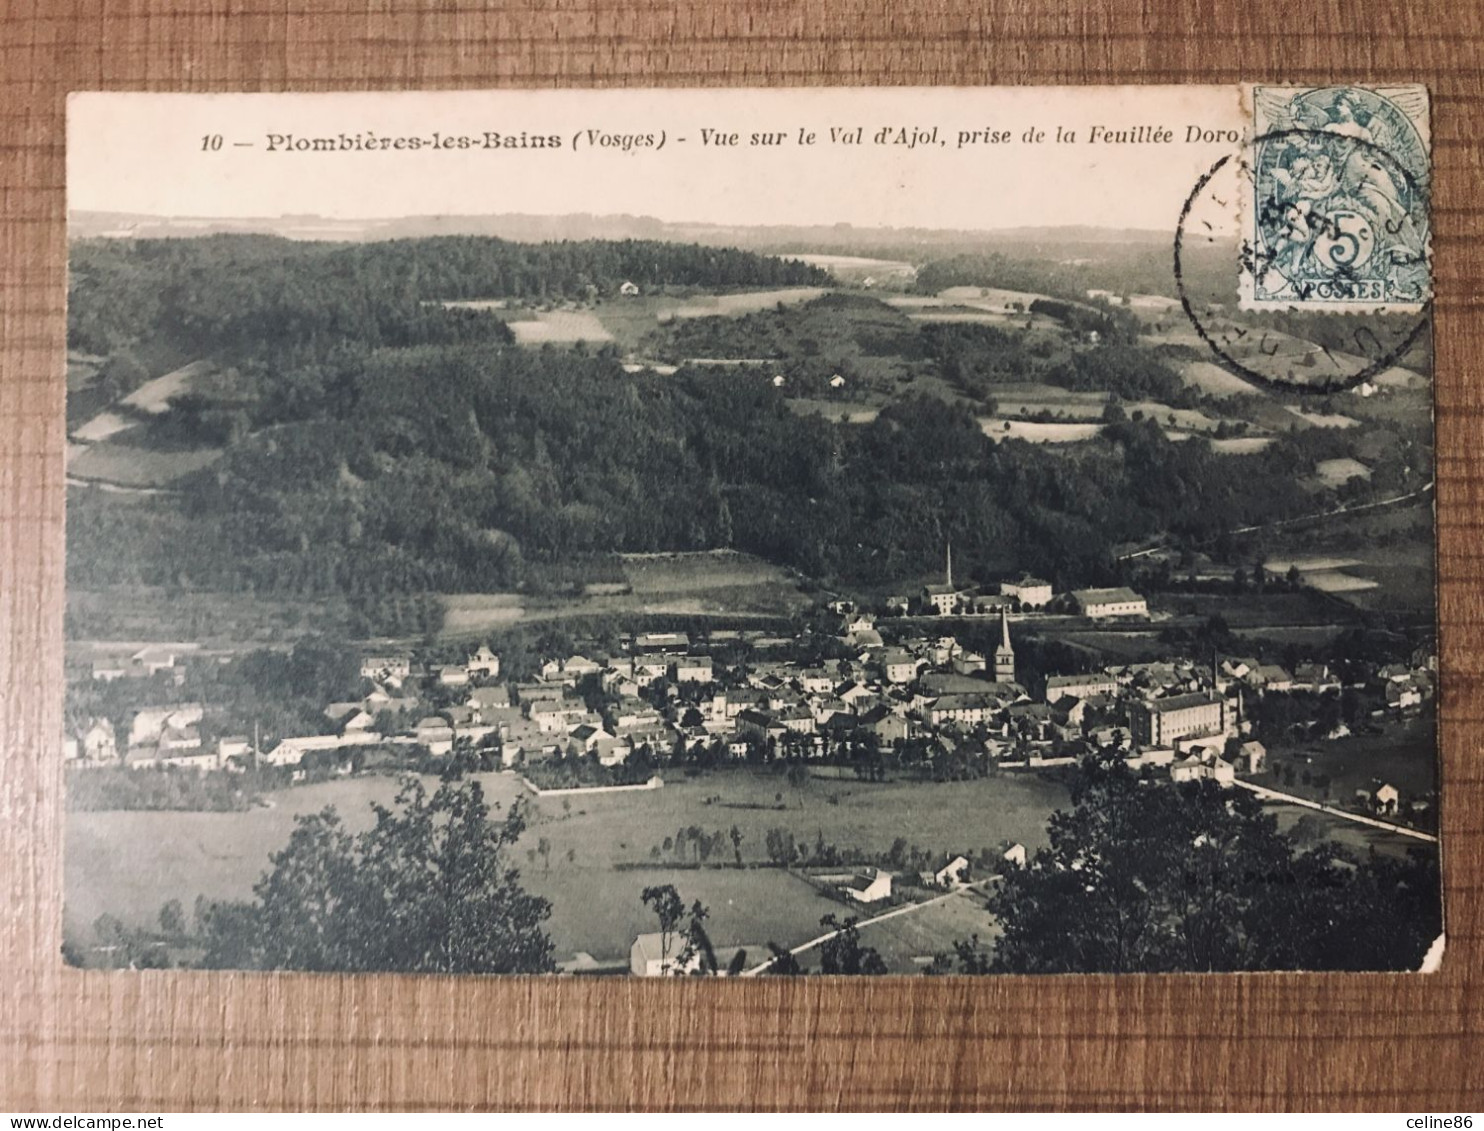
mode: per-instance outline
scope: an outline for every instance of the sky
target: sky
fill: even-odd
[[[307,214],[346,219],[479,214],[635,214],[668,221],[739,225],[820,224],[974,230],[1076,225],[1173,231],[1183,203],[1200,176],[1238,147],[1243,124],[1238,87],[1226,86],[523,91],[312,94],[196,94],[82,93],[69,98],[67,199],[71,210],[143,213],[171,217],[256,217]],[[335,138],[469,137],[470,149],[298,152],[287,139]],[[483,148],[488,134],[557,136],[558,148]],[[934,142],[913,146],[874,143],[878,134],[915,129],[938,129]],[[750,145],[754,133],[786,136],[783,145]],[[702,131],[737,136],[737,145],[706,143]],[[862,137],[859,144],[831,143],[830,128]],[[1095,129],[1124,132],[1124,141],[1090,141]],[[1170,141],[1144,141],[1157,127],[1169,130]],[[1228,133],[1190,141],[1192,129]],[[983,134],[1007,133],[1008,142],[985,142]],[[814,145],[799,144],[800,130],[816,135]],[[1042,130],[1044,141],[1026,141],[1028,130]]]

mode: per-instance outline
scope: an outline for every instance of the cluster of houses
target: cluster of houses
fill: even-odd
[[[759,654],[743,666],[727,666],[696,650],[686,633],[640,633],[620,655],[595,659],[579,654],[547,659],[529,679],[503,679],[499,656],[483,645],[460,663],[416,663],[410,654],[366,655],[361,663],[364,695],[324,705],[322,733],[253,740],[241,734],[202,741],[202,703],[141,707],[134,715],[123,743],[108,720],[93,719],[65,739],[65,755],[77,764],[220,769],[250,764],[302,768],[308,755],[348,763],[356,747],[399,745],[443,757],[461,743],[494,752],[506,768],[558,757],[590,757],[607,766],[623,764],[641,750],[660,758],[706,751],[713,759],[824,758],[903,748],[909,741],[924,760],[948,757],[1010,769],[1070,763],[1095,750],[1122,749],[1131,766],[1163,767],[1174,781],[1208,779],[1229,785],[1237,774],[1261,774],[1268,758],[1243,710],[1255,695],[1340,691],[1341,679],[1325,665],[1302,664],[1293,671],[1239,656],[1204,665],[1178,658],[1048,676],[1035,695],[1018,678],[1008,604],[1000,604],[997,645],[988,655],[963,646],[953,635],[906,635],[887,645],[870,616],[846,609],[835,630],[845,658],[815,663]],[[1434,694],[1435,662],[1430,655],[1378,669],[1370,682],[1371,701],[1401,713]],[[1024,580],[1020,600],[1050,598],[1032,578]]]

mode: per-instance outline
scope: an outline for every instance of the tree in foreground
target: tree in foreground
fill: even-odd
[[[552,945],[542,926],[550,913],[549,902],[522,889],[518,870],[508,863],[509,851],[526,826],[520,806],[511,807],[503,822],[494,822],[479,783],[443,783],[430,797],[420,780],[408,777],[397,794],[394,808],[375,805],[376,824],[356,836],[347,832],[334,808],[299,818],[287,846],[272,857],[272,867],[255,886],[256,902],[215,905],[203,914],[207,966],[332,971],[384,971],[438,973],[534,973],[552,970]]]
[[[821,926],[835,932],[821,944],[821,972],[825,974],[850,975],[885,975],[888,971],[885,963],[876,949],[861,945],[857,917],[848,917],[841,921],[831,912],[822,917]]]
[[[662,959],[666,972],[707,975],[715,975],[721,972],[714,948],[704,925],[710,911],[698,899],[689,908],[689,920],[682,925],[687,913],[684,902],[673,884],[645,887],[641,894],[641,901],[653,911],[659,921]],[[728,975],[740,973],[745,961],[745,951],[739,951],[727,969]]]
[[[1402,860],[1375,856],[1357,861],[1328,840],[1300,853],[1253,794],[1204,781],[1176,786],[1140,780],[1119,763],[1086,763],[1072,792],[1073,808],[1054,814],[1047,827],[1051,846],[1038,852],[1028,868],[1006,875],[988,905],[1003,929],[991,963],[979,962],[979,970],[1020,973],[1311,969],[1360,970],[1414,969],[1441,928],[1440,884],[1436,853],[1417,852]]]

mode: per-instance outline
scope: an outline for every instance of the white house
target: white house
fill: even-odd
[[[1051,583],[1039,578],[1026,576],[1012,581],[1005,581],[1000,584],[1000,595],[1016,598],[1024,608],[1043,608],[1052,601],[1053,591]]]
[[[115,661],[95,661],[92,667],[92,680],[100,682],[111,682],[125,678],[126,670],[123,666]]]
[[[148,676],[174,668],[176,663],[176,654],[168,648],[157,646],[151,646],[138,651],[131,657],[131,661],[136,670]]]
[[[261,762],[274,766],[297,766],[305,754],[314,751],[323,751],[379,743],[383,738],[378,734],[363,731],[342,735],[321,735],[284,738],[270,751],[261,755]]]
[[[465,666],[466,670],[471,677],[490,679],[498,678],[500,671],[500,658],[490,650],[487,644],[482,644],[479,648],[468,660]]]
[[[985,671],[987,666],[986,658],[983,654],[972,651],[959,651],[953,657],[951,663],[953,670],[957,673],[963,675],[971,675]]]
[[[80,736],[78,755],[87,761],[100,763],[117,761],[118,753],[115,732],[111,722],[106,719],[96,719]]]
[[[961,855],[954,855],[933,873],[934,883],[940,887],[951,887],[964,883],[969,869],[969,862],[967,858]]]
[[[1400,795],[1396,787],[1388,783],[1377,787],[1371,795],[1371,803],[1374,810],[1380,814],[1394,815],[1398,807]]]
[[[197,702],[170,706],[141,708],[130,723],[129,747],[157,744],[162,733],[168,728],[181,729],[198,725],[204,716],[204,707]]]
[[[890,897],[892,888],[892,873],[872,867],[865,867],[856,872],[843,886],[842,890],[851,898],[863,904],[873,903]]]
[[[413,733],[416,742],[426,747],[430,754],[437,756],[449,753],[452,749],[455,736],[454,730],[444,718],[437,716],[428,716],[418,721]]]
[[[411,676],[411,658],[404,654],[380,654],[363,656],[361,666],[361,674],[364,678],[380,681],[394,680],[399,682]]]
[[[678,683],[707,683],[713,681],[713,668],[711,656],[687,656],[676,658],[670,667],[672,679]]]
[[[1265,746],[1254,739],[1241,744],[1239,751],[1240,757],[1245,761],[1247,774],[1257,774],[1263,772],[1267,762],[1267,752]]]
[[[888,683],[903,684],[912,682],[917,676],[919,660],[902,650],[892,650],[883,654],[879,661],[883,676]]]
[[[439,683],[446,686],[463,686],[468,684],[470,679],[469,673],[464,667],[455,665],[447,665],[439,668],[438,677]]]
[[[640,293],[640,287],[631,281],[625,280],[620,284],[619,291],[620,295],[628,297],[638,296]]]

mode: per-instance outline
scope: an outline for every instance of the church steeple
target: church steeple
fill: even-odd
[[[994,669],[996,683],[1012,683],[1016,681],[1015,657],[1010,638],[1007,606],[1000,606],[1001,633],[1001,641],[994,654]]]

